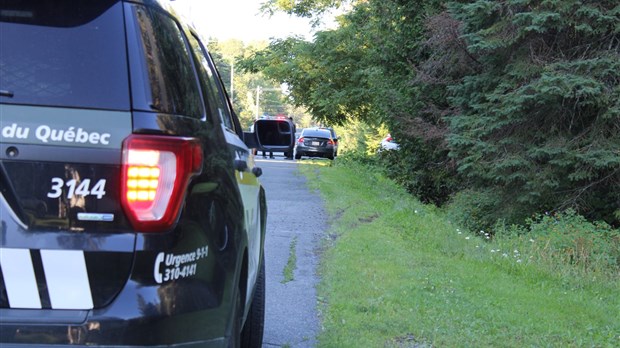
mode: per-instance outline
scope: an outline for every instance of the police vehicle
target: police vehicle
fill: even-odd
[[[259,181],[261,169],[256,166],[247,146],[261,141],[243,133],[211,58],[199,36],[178,18],[168,4],[158,1],[2,0],[0,14],[0,346],[195,346],[260,347],[263,333],[265,285],[264,243],[267,211],[265,193]]]
[[[295,141],[295,133],[296,127],[292,119],[284,116],[279,116],[275,117],[263,117],[257,120],[255,120],[251,128],[255,134],[256,143],[252,143],[256,149],[261,151],[282,152],[286,158],[292,158]]]

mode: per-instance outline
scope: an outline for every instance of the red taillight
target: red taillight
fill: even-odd
[[[335,145],[335,142],[331,139],[329,139],[327,143],[329,145]]]
[[[176,223],[185,194],[185,190],[192,176],[201,173],[203,157],[200,143],[193,138],[147,135],[131,135],[123,141],[121,197],[123,207],[127,216],[136,230],[142,232],[157,232],[167,230]]]
[[[302,137],[301,136],[298,140],[298,143],[303,143],[304,142],[304,138]]]

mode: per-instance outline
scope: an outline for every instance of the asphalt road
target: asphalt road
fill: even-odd
[[[297,170],[298,162],[285,159],[277,154],[275,159],[263,159],[257,156],[257,165],[263,169],[263,174],[260,178],[266,191],[268,209],[267,232],[265,246],[266,260],[266,305],[263,347],[267,348],[280,347],[316,347],[316,337],[319,330],[319,321],[316,305],[316,286],[318,281],[316,270],[318,263],[317,250],[327,227],[327,216],[323,208],[323,202],[318,194],[307,189],[306,178]],[[284,271],[291,254],[291,245],[295,245],[296,267],[291,281],[285,282]]]

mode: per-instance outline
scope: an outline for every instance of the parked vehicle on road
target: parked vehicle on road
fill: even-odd
[[[338,148],[339,138],[336,133],[333,127],[320,127],[320,129],[326,129],[330,131],[332,139],[334,143],[334,156],[337,156],[338,154]]]
[[[285,155],[283,156],[292,158],[292,154],[295,141],[295,125],[291,119],[286,117],[277,117],[273,118],[264,118],[256,120],[253,125],[253,130],[262,140],[256,145],[257,151],[264,151],[264,147],[268,147],[270,152],[281,152]]]
[[[304,156],[315,157],[324,157],[333,160],[335,156],[335,143],[329,130],[318,128],[304,128],[296,143],[294,150],[294,159],[300,159]]]
[[[265,289],[264,245],[267,211],[264,189],[258,179],[261,174],[246,143],[265,143],[260,134],[243,133],[211,58],[196,31],[185,25],[164,2],[145,0],[62,1],[8,0],[0,3],[0,220],[0,347],[95,346],[261,347],[263,330]]]

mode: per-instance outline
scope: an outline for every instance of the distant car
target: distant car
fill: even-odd
[[[385,138],[383,138],[380,144],[380,146],[379,151],[386,150],[399,150],[400,146],[399,145],[389,133]]]
[[[320,129],[326,129],[330,131],[331,135],[335,145],[334,146],[334,156],[337,156],[338,154],[338,146],[339,138],[336,134],[335,130],[331,127],[320,127]]]
[[[316,128],[307,128],[302,130],[302,132],[296,143],[294,150],[294,158],[300,160],[302,156],[317,157],[324,157],[333,160],[335,156],[335,148],[336,146],[330,131],[326,129]]]

